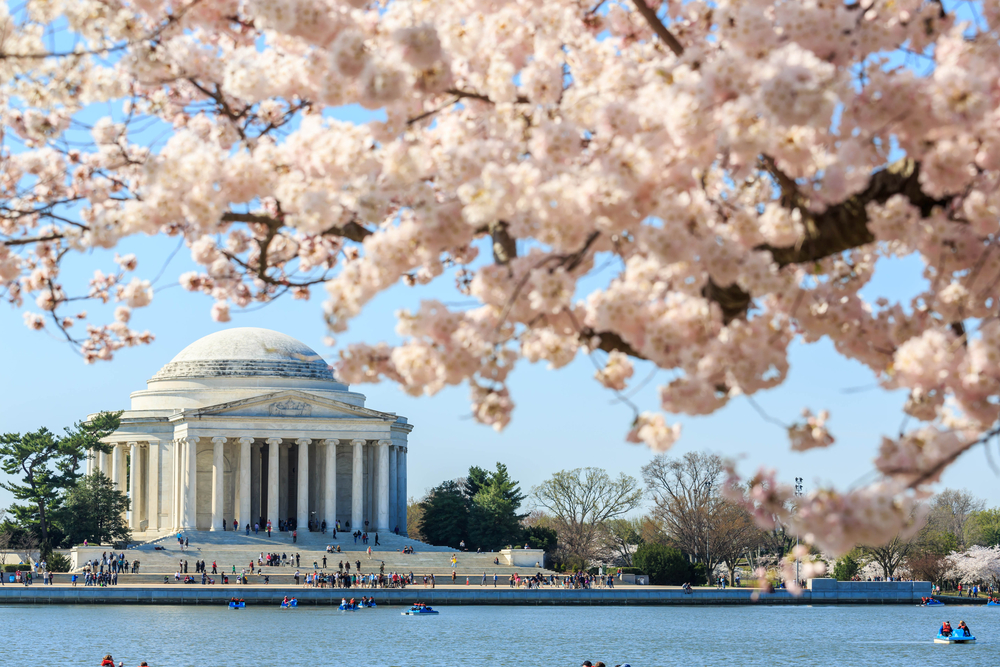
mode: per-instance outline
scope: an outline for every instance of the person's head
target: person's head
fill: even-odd
[[[111,661],[113,661],[113,658],[111,654],[107,654],[104,658],[104,660]]]
[[[581,663],[581,667],[593,667],[593,663],[590,662],[592,661],[586,660]]]

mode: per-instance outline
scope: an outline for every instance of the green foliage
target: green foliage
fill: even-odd
[[[833,573],[834,578],[839,581],[848,581],[852,580],[859,570],[861,566],[850,552],[837,561]]]
[[[109,446],[99,441],[117,429],[121,412],[113,413],[102,413],[89,422],[77,423],[74,427],[65,429],[66,435],[60,437],[45,428],[22,435],[18,433],[6,433],[0,436],[0,469],[20,481],[0,482],[0,487],[12,493],[16,501],[26,501],[22,504],[9,507],[16,525],[40,537],[42,554],[47,554],[63,537],[59,529],[60,509],[64,492],[71,488],[80,476],[78,470],[89,449],[109,452]]]
[[[468,496],[470,501],[469,518],[469,530],[470,546],[480,547],[485,550],[495,550],[510,544],[522,542],[522,530],[520,522],[526,516],[517,512],[525,497],[521,492],[517,482],[511,478],[505,465],[498,462],[495,472],[484,471],[476,467],[470,468],[466,483],[467,492],[476,489],[475,495]]]
[[[548,555],[555,551],[558,541],[558,534],[554,529],[536,525],[523,528],[522,540],[528,544],[532,549],[543,549]]]
[[[423,511],[419,528],[421,533],[430,544],[441,546],[448,546],[458,549],[460,542],[467,537],[468,523],[468,508],[465,496],[456,482],[449,480],[432,489],[427,499],[422,503]]]
[[[971,541],[975,544],[986,546],[993,546],[1000,545],[1000,508],[993,508],[977,512],[971,516],[969,530]]]
[[[448,481],[433,489],[427,499],[421,503],[422,514],[418,525],[419,531],[429,543],[457,548],[464,539],[469,550],[477,547],[487,550],[496,550],[507,545],[521,542],[523,538],[520,522],[526,515],[517,513],[524,497],[517,482],[511,478],[505,465],[497,463],[495,471],[486,470],[475,466],[471,467],[463,485]]]
[[[678,585],[692,580],[693,573],[690,564],[679,550],[655,543],[648,543],[640,546],[632,557],[635,568],[649,575],[651,583],[655,585]]]
[[[53,551],[46,559],[46,566],[49,571],[54,572],[69,572],[71,567],[71,561],[67,556]]]
[[[2,571],[7,572],[14,573],[18,570],[24,571],[30,569],[30,565],[26,564],[11,564],[9,563],[2,566]]]
[[[129,500],[126,494],[116,489],[111,481],[102,473],[96,472],[88,476],[83,477],[67,495],[63,512],[68,533],[66,542],[70,544],[79,544],[86,540],[96,543],[109,543],[113,544],[131,541],[131,533],[123,515],[129,508]]]

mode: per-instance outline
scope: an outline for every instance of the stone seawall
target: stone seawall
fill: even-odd
[[[930,584],[925,582],[859,584],[841,581],[839,586],[804,591],[797,597],[785,591],[761,595],[753,601],[751,589],[696,590],[691,595],[675,588],[639,587],[613,589],[574,590],[553,588],[533,590],[469,587],[425,589],[419,586],[405,589],[321,589],[277,586],[267,587],[176,585],[156,587],[133,586],[121,587],[6,586],[0,589],[0,604],[102,604],[225,605],[231,597],[244,598],[248,605],[277,605],[284,596],[296,597],[301,605],[338,605],[342,597],[373,596],[380,605],[408,605],[419,601],[434,605],[745,605],[754,604],[777,605],[844,604],[912,604],[930,593]]]

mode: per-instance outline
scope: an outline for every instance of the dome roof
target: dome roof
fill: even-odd
[[[261,328],[244,327],[224,330],[205,336],[186,347],[152,377],[152,381],[177,379],[223,377],[278,377],[336,381],[329,365],[313,350],[303,343],[283,333]]]

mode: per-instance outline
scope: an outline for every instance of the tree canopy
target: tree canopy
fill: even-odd
[[[50,534],[61,507],[64,494],[73,487],[81,476],[78,468],[90,450],[110,452],[110,447],[100,442],[101,438],[111,434],[119,425],[120,412],[112,413],[101,413],[90,420],[65,429],[65,436],[59,436],[43,427],[36,431],[23,434],[7,433],[0,435],[0,469],[21,481],[0,482],[0,487],[11,492],[17,501],[26,501],[23,505],[12,505],[9,509],[15,523],[22,529],[36,533],[45,552],[62,540]]]
[[[124,514],[129,508],[129,498],[125,493],[115,487],[109,478],[101,472],[96,472],[80,479],[67,495],[63,505],[64,523],[68,544],[81,544],[85,540],[97,544],[114,544],[131,541],[131,533]]]
[[[1000,411],[1000,329],[995,302],[1000,270],[1000,133],[996,132],[999,12],[995,3],[928,0],[869,2],[758,0],[490,2],[387,0],[196,0],[27,0],[1,9],[0,94],[4,142],[0,166],[0,296],[21,308],[27,326],[64,337],[89,361],[111,359],[121,348],[153,341],[136,311],[154,303],[154,271],[134,255],[104,253],[141,234],[183,243],[198,268],[178,277],[183,289],[212,297],[212,318],[227,322],[232,308],[323,291],[325,325],[336,336],[379,294],[395,285],[453,284],[476,308],[431,299],[399,313],[399,345],[370,340],[341,349],[336,373],[351,384],[388,378],[416,396],[467,382],[475,419],[500,430],[515,409],[507,378],[521,360],[563,368],[579,354],[595,355],[597,381],[612,392],[624,391],[639,362],[670,371],[660,391],[660,411],[637,411],[627,438],[664,452],[680,435],[664,414],[702,415],[786,381],[790,343],[829,340],[841,356],[865,365],[885,389],[907,391],[912,429],[872,445],[880,478],[848,491],[818,487],[790,514],[791,489],[766,472],[750,480],[750,496],[764,524],[774,515],[831,553],[890,539],[902,530],[927,488],[965,451],[992,438]],[[914,257],[927,278],[914,295],[863,293],[891,257]],[[832,445],[826,413],[808,413],[786,429],[795,450]],[[372,111],[367,123],[333,119],[348,104]],[[87,265],[88,281],[62,269],[72,256]]]

